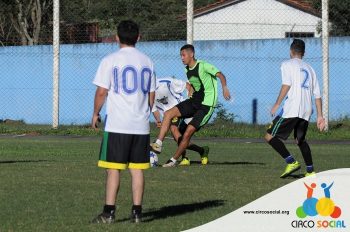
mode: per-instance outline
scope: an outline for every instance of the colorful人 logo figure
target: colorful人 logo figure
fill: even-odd
[[[307,189],[307,199],[304,201],[302,206],[298,207],[296,211],[296,215],[300,218],[304,218],[308,216],[314,216],[318,215],[323,216],[329,216],[333,218],[339,218],[341,214],[341,210],[340,207],[336,206],[334,202],[331,198],[330,190],[334,183],[333,181],[333,183],[327,186],[327,184],[322,182],[321,187],[323,188],[325,197],[318,199],[314,197],[313,196],[313,192],[316,187],[316,183],[312,183],[309,187],[305,182],[304,184]]]

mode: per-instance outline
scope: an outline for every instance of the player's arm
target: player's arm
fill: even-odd
[[[161,126],[161,119],[160,114],[158,110],[157,110],[153,112],[153,116],[154,116],[156,123],[156,125],[159,129]]]
[[[271,114],[273,117],[281,104],[283,100],[286,96],[290,88],[290,86],[288,85],[282,85],[282,87],[281,87],[279,95],[274,105],[271,110]]]
[[[193,89],[190,83],[188,82],[186,82],[186,88],[188,96],[189,97],[191,97],[193,93]]]
[[[321,98],[317,98],[316,97],[315,102],[317,113],[317,128],[321,131],[323,131],[325,128],[325,119],[323,118],[322,107],[322,100]]]
[[[98,86],[95,93],[94,104],[94,109],[92,119],[92,128],[96,129],[96,126],[99,120],[99,114],[102,107],[105,101],[106,97],[108,93],[108,89],[103,88]]]
[[[316,74],[313,69],[311,71],[313,79],[313,95],[315,99],[315,102],[317,114],[317,128],[321,131],[323,131],[325,128],[325,119],[323,118],[322,101],[321,94],[318,81],[316,77]]]
[[[154,104],[155,94],[155,92],[149,92],[149,103],[150,109],[152,109]]]
[[[216,75],[216,77],[220,79],[221,85],[222,85],[223,95],[226,100],[230,100],[231,96],[230,95],[229,88],[228,90],[226,78],[221,72],[217,72]]]

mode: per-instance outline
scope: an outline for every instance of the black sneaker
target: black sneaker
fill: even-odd
[[[111,224],[115,222],[115,215],[106,213],[102,213],[100,214],[91,221],[91,223],[98,224]]]
[[[142,222],[142,213],[140,212],[135,211],[137,210],[132,210],[132,212],[130,218],[131,222],[134,223],[138,223]]]

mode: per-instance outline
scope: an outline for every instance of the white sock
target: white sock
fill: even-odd
[[[162,141],[158,139],[157,139],[155,143],[159,145],[160,146],[162,146]]]
[[[174,163],[176,163],[178,161],[172,157],[170,160]]]

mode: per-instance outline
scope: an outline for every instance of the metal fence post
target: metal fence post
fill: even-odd
[[[54,0],[53,5],[53,108],[52,115],[53,119],[52,126],[53,128],[57,128],[59,125],[59,72],[60,56],[59,58],[60,47],[59,42],[60,44],[59,26],[60,28],[59,19],[59,0]]]
[[[329,17],[328,4],[328,0],[322,0],[322,38],[323,60],[323,112],[325,120],[325,130],[328,131],[329,129],[329,26]]]
[[[193,9],[194,3],[193,5],[193,0],[187,0],[187,44],[193,44]]]

